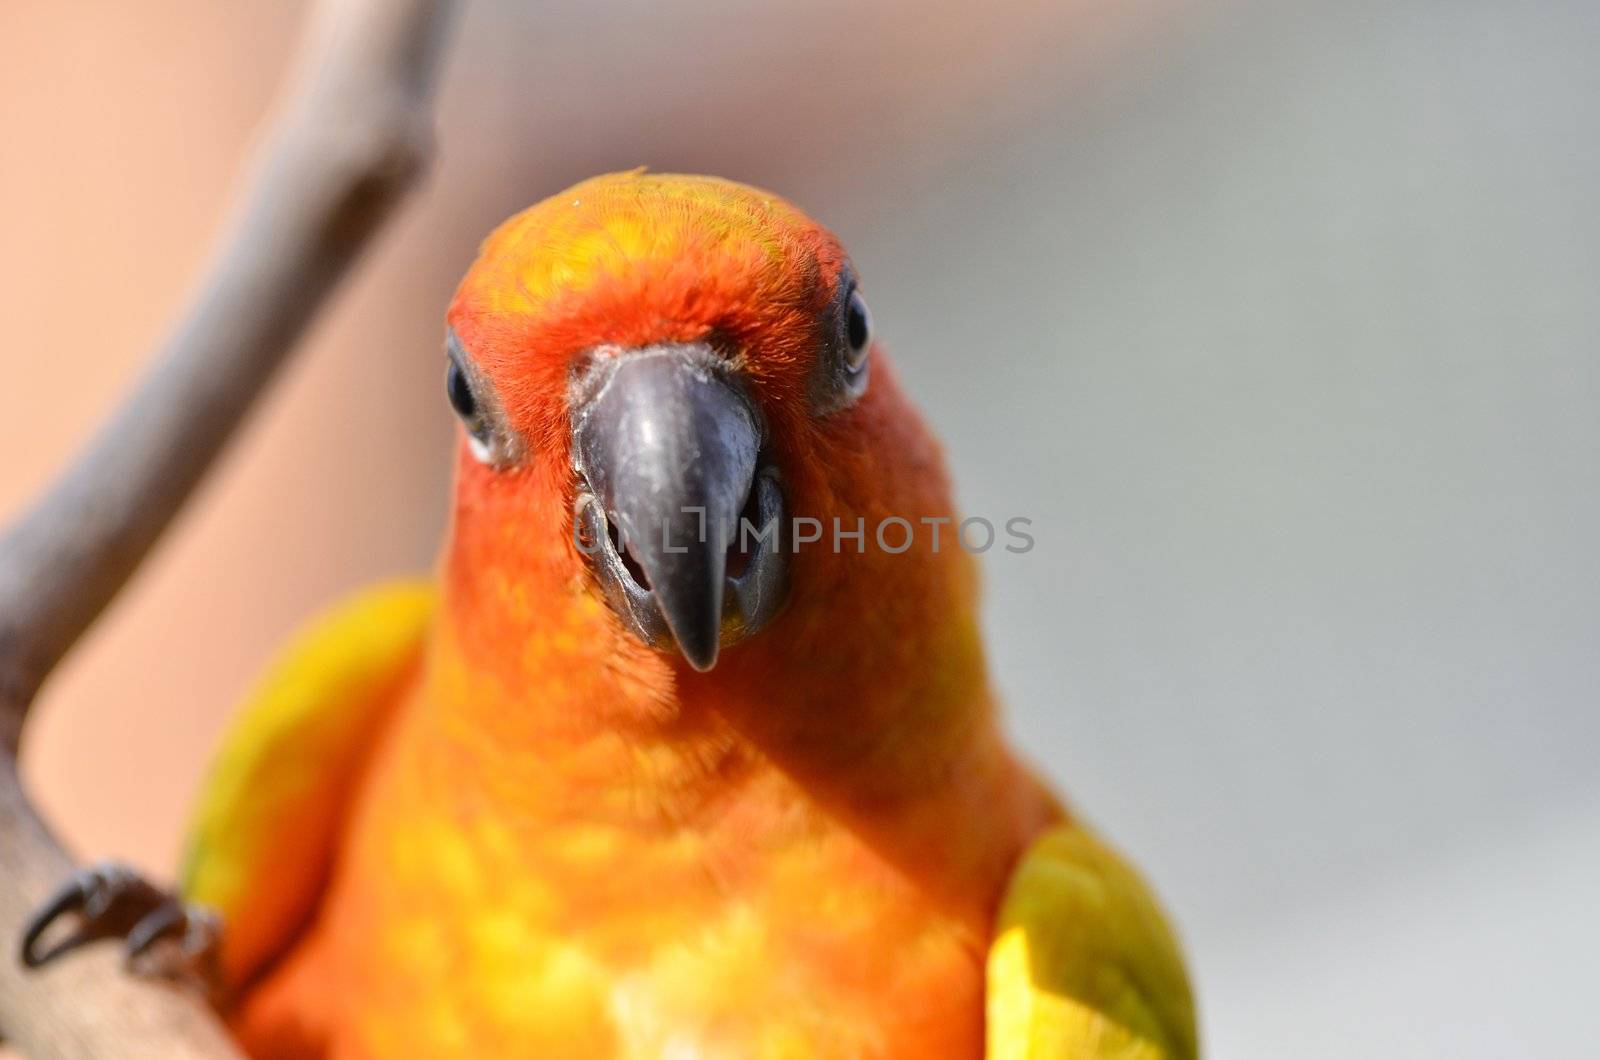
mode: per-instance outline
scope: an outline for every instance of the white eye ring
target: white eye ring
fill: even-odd
[[[852,291],[846,311],[845,348],[845,366],[852,374],[861,371],[866,362],[872,342],[872,326],[871,315],[859,291]]]

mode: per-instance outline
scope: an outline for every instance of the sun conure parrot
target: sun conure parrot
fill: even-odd
[[[374,588],[314,623],[275,664],[229,734],[199,803],[177,894],[169,896],[114,865],[80,873],[39,923],[71,909],[139,955],[174,949],[202,970],[245,1050],[259,1057],[805,1058],[1183,1058],[1196,1055],[1193,1009],[1179,950],[1155,900],[1119,856],[1074,819],[1003,742],[980,643],[974,559],[951,541],[952,502],[938,444],[899,387],[840,243],[778,196],[724,180],[634,171],[585,181],[511,219],[488,238],[448,309],[447,396],[461,420],[451,525],[434,580]]]

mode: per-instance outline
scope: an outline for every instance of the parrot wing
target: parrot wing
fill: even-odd
[[[987,1060],[1191,1060],[1198,1054],[1192,997],[1177,942],[1152,894],[1118,855],[1078,825],[1068,824],[1051,829],[1034,843],[1015,870],[1000,909],[995,938],[987,961]]]
[[[326,883],[346,809],[377,736],[416,672],[434,603],[433,589],[425,583],[390,583],[364,591],[309,624],[269,668],[227,732],[195,807],[180,875],[182,898],[217,910],[223,921],[219,969],[225,986],[237,987],[283,951],[310,919]]]

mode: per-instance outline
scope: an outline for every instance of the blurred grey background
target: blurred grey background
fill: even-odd
[[[1599,448],[1600,444],[1600,7],[1590,2],[1019,2],[941,9],[903,0],[766,4],[477,0],[467,15],[446,80],[439,166],[185,527],[60,683],[28,750],[41,795],[81,847],[165,867],[206,747],[265,652],[310,609],[371,576],[427,565],[443,515],[449,426],[439,392],[439,314],[477,239],[506,214],[593,172],[634,166],[709,171],[772,187],[828,222],[853,250],[882,336],[944,439],[968,513],[1033,518],[1037,549],[987,557],[987,627],[1016,742],[1143,866],[1175,914],[1191,956],[1212,1057],[1581,1057],[1600,1041],[1600,710]],[[15,342],[0,406],[7,511],[47,477],[121,390],[182,295],[293,42],[301,5],[18,3],[0,13],[0,201],[8,202],[0,324]]]

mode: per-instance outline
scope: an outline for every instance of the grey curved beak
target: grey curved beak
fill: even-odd
[[[723,637],[728,549],[738,541],[741,514],[755,489],[762,434],[755,407],[708,346],[687,344],[650,347],[597,358],[575,385],[573,405],[573,461],[589,490],[578,511],[602,551],[600,569],[608,593],[648,641],[661,619],[685,659],[698,671],[714,666]]]

